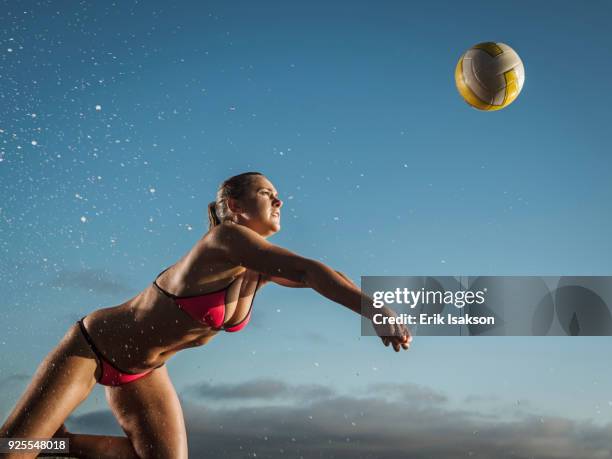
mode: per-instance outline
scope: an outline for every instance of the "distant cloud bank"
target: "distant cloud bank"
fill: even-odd
[[[448,459],[480,458],[589,459],[612,458],[612,424],[603,426],[556,417],[527,416],[511,422],[469,410],[469,405],[462,411],[450,409],[446,395],[424,387],[412,384],[388,384],[366,386],[358,395],[343,395],[328,387],[320,385],[292,385],[276,379],[246,381],[235,384],[218,384],[202,383],[185,389],[182,400],[189,438],[190,457],[257,458],[330,458],[396,459],[400,457]],[[76,432],[116,434],[120,431],[110,412],[101,411],[71,418],[68,426]],[[236,408],[235,401],[264,401],[264,406]],[[277,400],[292,401],[287,405],[273,405]],[[231,407],[223,407],[223,400],[233,400]]]

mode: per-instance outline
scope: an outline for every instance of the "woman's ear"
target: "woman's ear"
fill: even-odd
[[[242,210],[236,199],[232,198],[228,198],[227,200],[227,204],[230,211],[235,214],[240,213]]]

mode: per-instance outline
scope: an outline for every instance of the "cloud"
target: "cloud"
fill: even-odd
[[[464,398],[464,402],[467,403],[487,403],[500,401],[500,397],[493,395],[483,395],[479,394],[477,395],[468,395],[468,396]]]
[[[54,280],[49,283],[50,286],[62,289],[65,288],[77,288],[100,294],[113,294],[128,295],[134,293],[134,288],[124,284],[117,280],[112,278],[108,273],[102,270],[89,269],[78,271],[63,271],[59,272]]]
[[[604,426],[557,417],[526,416],[511,421],[498,417],[485,417],[474,411],[450,409],[443,394],[412,384],[365,387],[366,396],[342,395],[326,387],[326,398],[298,396],[294,405],[211,409],[209,404],[200,405],[192,401],[182,400],[189,438],[190,457],[221,457],[230,459],[247,457],[284,458],[311,457],[345,459],[353,458],[394,459],[399,457],[449,459],[482,458],[587,459],[611,458],[612,423]],[[206,390],[206,398],[215,396],[247,400],[254,397],[275,400],[274,391],[263,388],[264,383],[285,394],[293,392],[305,394],[304,387],[271,380],[258,380],[227,386],[199,385]],[[106,433],[116,425],[109,412],[96,412],[73,418],[68,425],[76,431],[86,429],[91,432]]]
[[[76,433],[78,433],[112,435],[125,435],[114,416],[110,410],[101,410],[70,417],[66,422],[67,429]]]
[[[366,389],[367,393],[385,397],[392,400],[395,399],[402,400],[409,403],[442,403],[448,400],[446,396],[429,388],[410,383],[381,383],[371,385]]]
[[[326,386],[318,385],[295,385],[291,386],[283,382],[275,380],[261,379],[235,384],[220,384],[216,385],[204,382],[188,387],[186,391],[187,394],[205,400],[271,400],[278,399],[311,400],[333,396],[333,391]]]

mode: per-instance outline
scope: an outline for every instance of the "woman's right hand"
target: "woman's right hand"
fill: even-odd
[[[380,324],[376,324],[372,320],[372,324],[377,334],[382,340],[384,345],[388,347],[391,344],[396,352],[400,352],[400,349],[408,350],[412,341],[412,337],[409,328],[403,324],[390,324],[386,323]],[[391,317],[397,318],[396,312],[392,309],[385,306],[377,312],[382,315],[383,319]]]

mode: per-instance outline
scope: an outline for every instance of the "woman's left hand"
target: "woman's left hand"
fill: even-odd
[[[390,324],[386,320],[384,324],[375,324],[373,321],[372,324],[376,332],[381,339],[384,345],[388,347],[391,344],[396,352],[400,352],[400,349],[408,350],[412,341],[412,337],[409,328],[402,324]],[[392,317],[397,319],[397,315],[394,310],[385,306],[380,311],[384,318]]]

